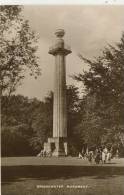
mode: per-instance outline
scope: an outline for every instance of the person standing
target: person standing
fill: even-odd
[[[89,151],[88,155],[88,159],[90,163],[92,163],[94,154],[93,155],[93,151]]]
[[[99,164],[101,159],[101,153],[100,149],[97,149],[96,152],[95,156],[95,160],[96,164]]]
[[[108,150],[107,147],[105,147],[102,152],[102,162],[105,163],[106,163]]]

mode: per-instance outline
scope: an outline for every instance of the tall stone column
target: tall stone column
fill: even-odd
[[[54,156],[62,156],[67,154],[67,117],[66,98],[66,69],[65,64],[66,66],[65,60],[65,56],[71,53],[71,52],[70,48],[65,45],[62,37],[63,37],[65,33],[64,30],[60,29],[55,32],[56,37],[56,41],[54,45],[49,49],[49,54],[51,54],[54,56],[55,56],[54,83],[54,95],[53,114],[53,138],[55,145],[55,150],[53,153]]]

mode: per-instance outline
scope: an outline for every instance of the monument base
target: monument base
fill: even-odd
[[[52,155],[53,156],[59,157],[60,156],[66,156],[68,155],[67,142],[67,138],[59,137],[60,138],[56,137],[52,137],[54,138],[48,138],[48,142],[44,143],[44,149],[46,152],[50,152]]]

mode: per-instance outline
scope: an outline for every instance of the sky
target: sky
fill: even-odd
[[[54,56],[48,54],[49,47],[53,45],[56,38],[54,34],[55,30],[60,28],[65,30],[65,35],[64,37],[65,43],[71,47],[72,53],[66,57],[66,80],[68,85],[74,84],[80,87],[82,85],[73,80],[70,76],[76,74],[80,73],[84,70],[88,70],[88,66],[78,57],[78,54],[81,54],[85,57],[91,59],[100,55],[102,51],[107,44],[114,44],[119,41],[124,30],[124,5],[119,6],[91,5],[86,6],[82,5],[58,5],[60,6],[54,5],[41,5],[33,6],[25,5],[23,11],[24,18],[29,20],[30,28],[37,33],[39,37],[37,54],[39,57],[39,64],[41,68],[41,76],[36,80],[32,77],[30,77],[26,72],[26,76],[22,83],[22,85],[17,89],[16,94],[21,94],[30,98],[34,98],[35,97],[41,100],[43,100],[50,90],[53,90],[54,66]]]

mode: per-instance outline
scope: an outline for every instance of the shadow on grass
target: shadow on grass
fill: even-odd
[[[13,182],[21,181],[29,179],[41,180],[60,179],[66,179],[79,177],[88,176],[95,176],[92,178],[97,179],[105,179],[111,177],[113,177],[119,175],[124,175],[124,167],[118,167],[110,166],[112,167],[98,166],[64,166],[56,165],[58,166],[53,165],[31,166],[25,165],[27,166],[3,166],[1,170],[2,185],[3,184],[10,184]]]

